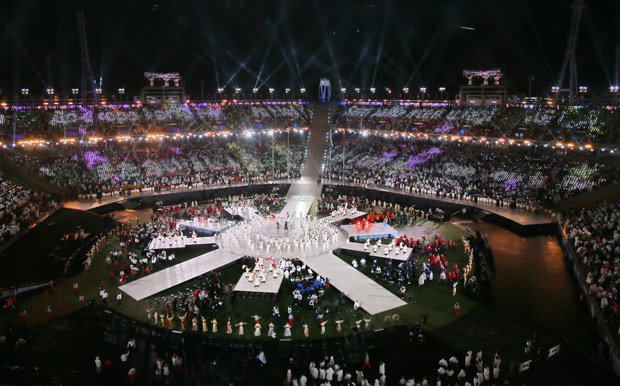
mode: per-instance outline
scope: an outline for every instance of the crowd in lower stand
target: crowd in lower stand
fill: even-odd
[[[305,137],[301,133],[288,138],[283,134],[264,134],[248,138],[243,136],[237,140],[223,136],[200,139],[186,139],[130,143],[120,142],[107,142],[78,147],[60,145],[45,147],[17,149],[6,153],[8,157],[19,165],[43,176],[51,182],[78,192],[81,198],[87,198],[143,192],[156,192],[173,189],[195,189],[239,183],[249,184],[298,177],[304,155]]]
[[[345,140],[341,134],[336,134],[333,141],[332,155],[323,176],[329,180],[402,190],[408,192],[446,198],[488,203],[493,205],[533,210],[544,208],[558,201],[619,180],[618,161],[611,155],[577,152],[561,154],[552,149],[520,147],[506,149],[496,145],[470,144],[447,140],[419,140],[412,138],[390,137],[386,134],[368,137],[361,134],[348,134]]]
[[[414,386],[455,385],[474,386],[499,384],[510,378],[514,378],[518,369],[513,366],[508,369],[506,365],[502,366],[501,356],[496,352],[485,360],[482,350],[474,354],[470,349],[461,362],[456,356],[450,356],[449,359],[443,358],[439,360],[436,374],[424,376],[418,378],[402,376],[399,378],[388,373],[389,365],[382,361],[372,363],[368,352],[364,352],[364,359],[361,366],[351,366],[346,364],[338,363],[333,356],[326,357],[316,362],[311,360],[307,365],[307,369],[300,365],[287,369],[283,384],[293,386],[382,386],[391,385]]]
[[[49,195],[41,192],[35,192],[21,185],[15,183],[5,178],[0,177],[0,245],[9,240],[23,230],[26,229],[38,221],[41,217],[54,210],[58,205],[56,201]]]
[[[620,282],[620,205],[616,203],[604,203],[595,207],[585,207],[568,217],[565,223],[565,228],[568,239],[576,253],[578,262],[583,269],[586,285],[590,294],[600,308],[613,331],[620,335],[620,302],[619,298]]]

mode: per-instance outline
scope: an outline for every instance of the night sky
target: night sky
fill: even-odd
[[[430,91],[445,85],[453,94],[464,81],[461,75],[464,69],[502,68],[510,93],[527,93],[528,76],[534,76],[534,94],[546,93],[557,80],[565,49],[572,11],[570,0],[492,1],[466,0],[454,1],[304,0],[261,1],[255,0],[169,0],[155,1],[1,0],[0,5],[0,85],[4,95],[13,96],[23,87],[29,87],[31,94],[41,94],[47,85],[46,54],[51,58],[51,85],[61,94],[68,94],[71,87],[79,87],[81,67],[76,12],[81,9],[85,15],[92,68],[96,78],[102,77],[105,93],[123,87],[135,94],[144,84],[143,71],[181,71],[187,91],[194,97],[199,97],[202,79],[207,96],[218,87],[240,87],[246,90],[256,87],[282,89],[286,87],[317,89],[319,76],[329,76],[334,87],[389,88],[396,90],[406,86],[413,90],[425,85]],[[614,82],[615,47],[620,44],[620,0],[586,0],[577,52],[579,83],[601,94]]]

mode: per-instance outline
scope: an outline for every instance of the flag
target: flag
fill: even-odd
[[[528,370],[529,369],[531,364],[531,360],[528,360],[528,361],[521,363],[519,367],[519,372],[523,372]]]
[[[557,345],[557,346],[550,348],[548,354],[548,358],[552,358],[551,357],[558,354],[560,349],[560,345]]]

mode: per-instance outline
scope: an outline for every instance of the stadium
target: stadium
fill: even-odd
[[[613,21],[620,17],[620,5],[588,1],[512,2],[452,1],[439,4],[398,0],[257,2],[252,0],[95,2],[21,0],[0,4],[2,19],[0,101],[0,385],[424,385],[616,385],[620,380],[620,39]]]

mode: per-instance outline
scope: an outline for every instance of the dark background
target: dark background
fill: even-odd
[[[202,79],[206,94],[214,93],[217,87],[268,88],[316,89],[320,76],[330,76],[333,87],[390,88],[397,90],[407,86],[413,91],[424,85],[432,92],[443,85],[453,94],[464,81],[461,75],[463,69],[485,69],[499,67],[504,71],[510,93],[527,93],[528,76],[534,76],[533,94],[546,93],[557,80],[567,41],[572,9],[570,0],[485,1],[477,0],[430,1],[367,0],[363,1],[299,0],[268,1],[248,0],[167,0],[155,1],[1,0],[0,5],[0,87],[10,98],[27,86],[32,94],[42,94],[46,86],[53,86],[58,94],[68,94],[71,87],[79,87],[81,67],[76,12],[81,9],[85,13],[92,69],[97,80],[102,76],[104,93],[124,86],[129,94],[136,93],[144,83],[143,71],[181,71],[188,93],[199,97]],[[594,93],[604,93],[614,81],[615,47],[620,44],[620,0],[586,0],[577,52],[579,84],[589,86]],[[51,58],[51,85],[47,85],[46,54]],[[460,26],[475,28],[468,31]]]

